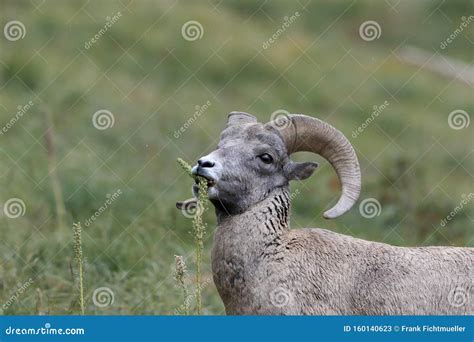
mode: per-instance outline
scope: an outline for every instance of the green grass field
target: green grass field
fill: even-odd
[[[144,1],[30,1],[0,0],[1,27],[16,19],[24,25],[24,38],[13,41],[0,36],[0,131],[0,214],[0,301],[4,314],[78,314],[72,233],[72,222],[82,222],[85,265],[85,310],[87,314],[173,314],[183,300],[173,278],[175,254],[185,256],[191,280],[194,274],[192,223],[175,208],[175,202],[190,197],[192,181],[176,164],[178,156],[191,163],[213,150],[230,110],[248,111],[264,122],[278,109],[311,115],[326,121],[344,132],[357,150],[362,169],[363,183],[361,199],[374,198],[382,205],[378,217],[363,218],[357,206],[338,220],[325,221],[320,214],[340,196],[337,176],[323,159],[303,153],[293,156],[297,160],[319,160],[320,167],[311,179],[291,186],[299,193],[293,201],[292,227],[324,227],[345,234],[402,246],[448,245],[474,246],[474,206],[470,200],[444,227],[440,224],[473,190],[474,160],[473,124],[458,130],[450,128],[447,117],[455,110],[464,110],[470,118],[474,112],[473,87],[398,59],[403,47],[412,46],[471,64],[474,59],[474,20],[444,50],[439,46],[461,25],[463,16],[474,15],[473,1],[355,1]],[[210,254],[215,219],[212,209],[204,216],[208,226],[204,254],[203,314],[224,314],[223,306],[211,279]],[[358,32],[361,24],[372,19],[380,25],[380,37],[366,42]],[[93,126],[93,114],[102,109],[113,113],[113,126],[102,130]],[[182,26],[191,19],[202,25],[201,37],[194,41],[183,39]],[[110,288],[114,300],[103,307],[93,302],[93,292],[100,287]],[[5,213],[10,198],[23,200],[24,214],[15,219]],[[86,222],[108,199],[112,203],[86,226]],[[375,118],[358,134],[353,134],[371,115]],[[386,103],[386,108],[374,117],[374,107]],[[28,108],[20,116],[18,106]]]

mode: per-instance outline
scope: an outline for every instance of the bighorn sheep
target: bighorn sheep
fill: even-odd
[[[295,163],[288,158],[294,152],[307,151],[319,154],[332,164],[341,182],[342,194],[334,207],[324,213],[324,218],[335,218],[347,212],[358,199],[361,183],[359,164],[355,151],[345,136],[327,123],[305,115],[289,115],[266,124],[258,123],[255,117],[247,113],[231,112],[216,150],[200,159],[192,172],[208,179],[208,195],[215,208],[218,222],[212,254],[212,267],[215,284],[229,314],[271,315],[275,314],[298,315],[302,314],[317,315],[339,314],[346,315],[474,314],[473,294],[474,290],[474,248],[429,247],[405,248],[360,239],[317,228],[292,230],[289,225],[290,207],[289,181],[307,179],[318,166],[314,162]]]

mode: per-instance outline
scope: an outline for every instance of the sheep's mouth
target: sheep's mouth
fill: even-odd
[[[216,185],[216,180],[209,176],[200,174],[196,176],[198,176],[206,180],[207,184],[207,188],[210,188]],[[195,183],[198,184],[198,177],[195,177]]]

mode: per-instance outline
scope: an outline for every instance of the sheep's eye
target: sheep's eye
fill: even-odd
[[[266,164],[270,164],[274,161],[273,160],[272,156],[266,153],[263,154],[258,156],[259,159]]]

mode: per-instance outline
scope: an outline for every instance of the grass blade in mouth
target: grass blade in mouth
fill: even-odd
[[[209,180],[204,177],[193,175],[191,166],[182,159],[178,158],[178,162],[185,172],[195,180],[198,186],[197,206],[193,218],[193,227],[192,232],[195,244],[195,252],[196,274],[195,287],[196,309],[196,314],[201,316],[202,308],[201,292],[203,287],[202,282],[202,252],[204,247],[203,245],[204,237],[206,233],[206,225],[202,218],[203,213],[207,210],[207,205],[208,203],[207,198],[208,184]]]

